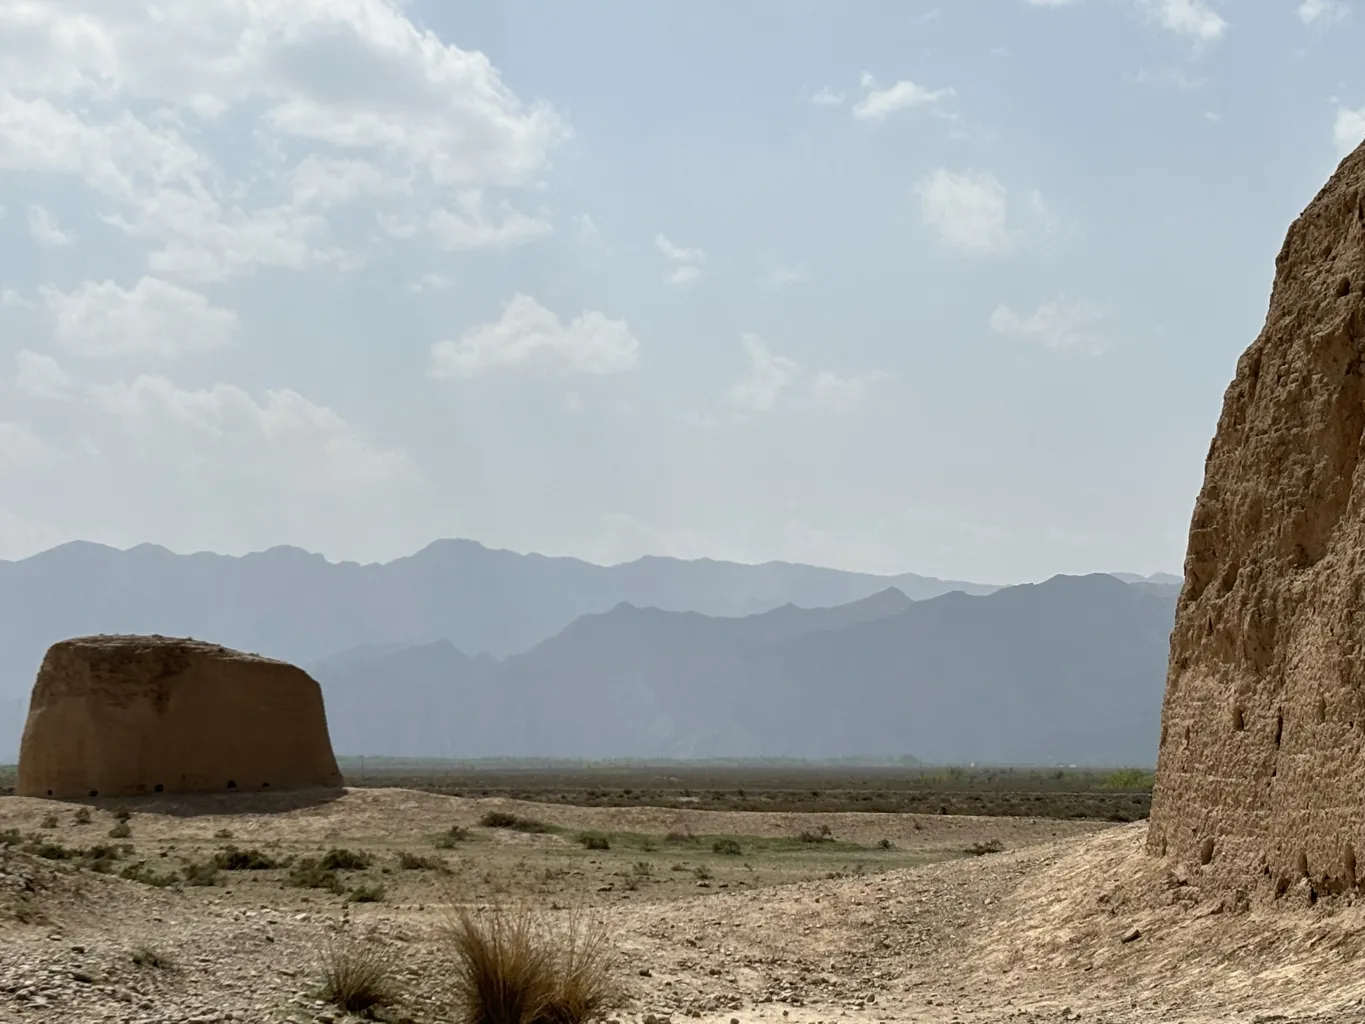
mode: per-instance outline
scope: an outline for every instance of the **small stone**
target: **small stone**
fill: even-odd
[[[1129,943],[1134,941],[1141,937],[1141,933],[1138,927],[1133,926],[1124,933],[1120,938],[1121,943]]]

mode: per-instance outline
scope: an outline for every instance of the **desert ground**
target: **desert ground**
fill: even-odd
[[[1201,893],[1197,878],[1142,853],[1145,823],[932,814],[723,811],[668,807],[582,807],[371,786],[317,794],[234,795],[75,803],[0,796],[0,1019],[7,1022],[336,1021],[346,1017],[318,998],[321,960],[336,942],[365,941],[394,951],[400,999],[380,1012],[386,1019],[434,1022],[456,1019],[449,994],[447,930],[453,906],[530,903],[551,915],[590,912],[609,930],[624,991],[610,1021],[829,1024],[834,1022],[1139,1021],[1357,1021],[1365,1019],[1365,979],[1353,962],[1365,946],[1365,908],[1322,900],[1253,911]]]

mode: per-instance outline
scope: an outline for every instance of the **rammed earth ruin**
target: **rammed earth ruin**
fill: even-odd
[[[20,795],[63,798],[149,795],[161,793],[254,791],[341,786],[342,780],[330,743],[320,686],[296,666],[198,641],[154,636],[97,636],[62,641],[49,648],[38,674],[21,743],[17,790]]]
[[[1225,399],[1190,528],[1185,576],[1172,639],[1148,852],[1188,863],[1202,872],[1201,884],[1272,897],[1299,886],[1310,897],[1353,889],[1365,880],[1358,858],[1365,854],[1365,464],[1365,150],[1364,145],[1349,156],[1290,229],[1279,256],[1265,327],[1240,360]]]

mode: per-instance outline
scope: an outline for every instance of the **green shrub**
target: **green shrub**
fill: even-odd
[[[233,846],[229,846],[214,854],[213,862],[219,869],[228,871],[251,870],[269,870],[279,866],[275,860],[257,849],[243,849]]]
[[[345,848],[332,848],[320,859],[320,866],[325,870],[331,871],[338,870],[364,870],[372,864],[372,857],[366,853],[353,851]]]
[[[509,813],[498,811],[489,811],[481,818],[480,823],[483,827],[506,829],[529,833],[544,833],[552,831],[552,827],[534,819],[523,818]]]
[[[366,903],[381,902],[385,894],[384,886],[377,884],[363,884],[353,888],[350,893],[349,900],[356,903]]]
[[[287,880],[288,885],[300,888],[321,889],[340,894],[344,888],[334,872],[324,868],[317,858],[308,857],[299,859],[292,867]]]
[[[444,862],[434,858],[417,855],[407,851],[401,851],[397,854],[398,866],[405,870],[440,870],[445,868]]]
[[[742,854],[742,849],[737,841],[733,839],[719,839],[714,842],[711,850],[715,853],[728,856],[738,856]]]
[[[147,867],[144,862],[125,866],[120,872],[120,877],[143,884],[163,888],[174,884],[179,880],[177,875],[173,872],[158,873]]]
[[[577,841],[587,849],[597,851],[605,851],[610,849],[610,844],[609,840],[606,836],[595,833],[582,833],[577,836]]]

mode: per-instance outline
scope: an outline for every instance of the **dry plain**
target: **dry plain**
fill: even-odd
[[[382,1016],[422,1022],[453,1020],[444,929],[452,906],[529,902],[552,916],[587,907],[610,928],[625,994],[609,1019],[802,1024],[842,1022],[1361,1020],[1365,981],[1351,962],[1365,946],[1365,912],[1342,900],[1256,912],[1203,898],[1195,878],[1141,853],[1145,824],[932,814],[716,811],[668,807],[585,807],[371,787],[316,794],[235,795],[76,803],[0,796],[0,1021],[334,1021],[345,1017],[317,998],[322,952],[341,935],[378,943],[394,951],[401,999]]]

